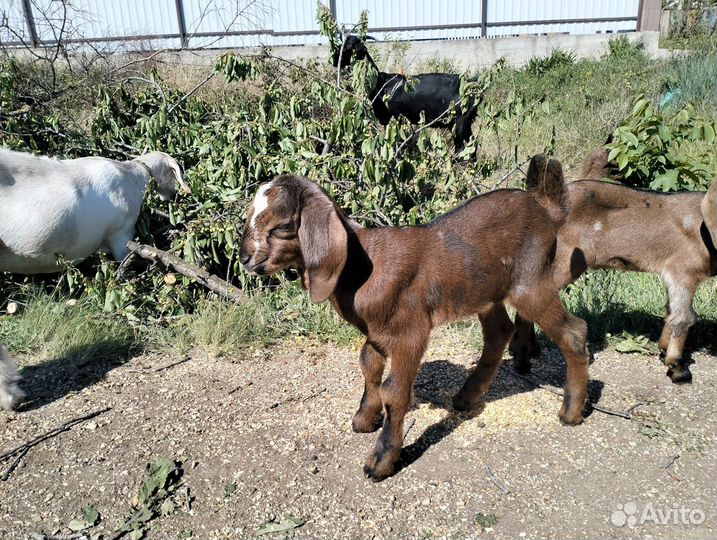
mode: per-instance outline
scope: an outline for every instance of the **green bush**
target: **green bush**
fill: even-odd
[[[613,133],[613,141],[607,145],[609,152],[608,159],[615,162],[626,181],[636,185],[664,191],[706,189],[717,171],[717,161],[714,155],[716,123],[695,115],[693,108],[690,104],[671,116],[661,115],[644,96],[639,96],[634,104],[632,112]],[[689,143],[704,142],[701,149]]]

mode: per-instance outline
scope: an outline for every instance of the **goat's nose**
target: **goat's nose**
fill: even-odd
[[[241,265],[245,265],[250,261],[251,257],[247,252],[246,250],[242,249],[240,251],[239,258]]]

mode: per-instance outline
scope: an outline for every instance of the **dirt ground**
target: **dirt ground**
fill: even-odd
[[[121,365],[72,366],[60,358],[39,363],[20,358],[30,401],[17,413],[0,412],[0,453],[86,412],[109,406],[112,410],[32,447],[6,481],[0,481],[0,540],[30,538],[33,534],[70,535],[69,524],[88,503],[98,510],[102,520],[84,533],[108,535],[130,511],[133,498],[146,477],[146,463],[163,455],[183,462],[182,490],[189,488],[191,504],[148,523],[145,538],[218,538],[256,537],[264,525],[294,516],[303,526],[263,538],[708,538],[717,537],[717,356],[694,352],[692,385],[672,385],[657,357],[597,351],[591,369],[591,395],[600,405],[618,411],[632,410],[632,420],[594,411],[580,427],[565,427],[558,422],[559,397],[518,378],[505,362],[481,410],[458,416],[450,410],[450,400],[476,356],[463,330],[437,330],[415,386],[416,406],[407,416],[408,429],[400,472],[377,485],[363,478],[360,468],[377,435],[354,434],[349,426],[363,389],[356,351],[291,337],[278,347],[248,352],[240,358],[215,358],[198,351],[186,359],[139,356]],[[565,366],[556,350],[545,348],[532,373],[535,378],[560,387]]]

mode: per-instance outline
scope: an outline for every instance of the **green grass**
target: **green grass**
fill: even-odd
[[[576,282],[565,289],[562,294],[567,310],[587,321],[589,330],[589,339],[592,344],[601,347],[621,341],[623,334],[648,336],[654,344],[659,337],[662,328],[667,296],[661,280],[655,275],[640,273],[608,271],[589,271]],[[688,343],[697,348],[705,348],[717,353],[717,279],[709,279],[699,288],[693,302],[698,321],[691,331]]]
[[[340,319],[328,303],[317,305],[311,303],[308,294],[297,285],[282,279],[278,288],[258,293],[239,305],[216,299],[204,301],[196,312],[173,320],[165,325],[136,326],[121,317],[103,312],[88,302],[46,292],[40,289],[26,289],[16,292],[13,297],[23,308],[19,315],[0,317],[0,341],[14,354],[35,356],[44,359],[61,358],[80,365],[88,361],[101,362],[123,360],[142,352],[160,352],[172,355],[183,355],[192,347],[204,348],[218,356],[237,353],[248,347],[268,346],[289,336],[307,336],[319,341],[347,345],[357,338],[358,332],[347,323]]]
[[[520,162],[526,156],[541,152],[549,143],[554,129],[555,135],[554,154],[570,172],[574,171],[591,149],[604,143],[607,137],[620,123],[630,111],[635,96],[642,93],[656,100],[664,78],[665,61],[654,60],[648,57],[639,43],[635,44],[617,37],[611,42],[608,53],[598,59],[576,59],[561,49],[544,58],[535,58],[522,68],[508,67],[499,74],[496,84],[490,89],[486,98],[500,107],[514,96],[522,97],[527,106],[545,100],[548,111],[538,110],[534,118],[523,127],[519,137],[515,138],[515,129],[505,129],[500,138],[489,132],[481,132],[483,153],[490,156],[502,151],[512,153],[517,143]],[[524,114],[517,114],[508,122],[515,126],[524,120]]]
[[[670,108],[679,108],[691,101],[699,112],[714,119],[717,118],[717,109],[715,105],[717,101],[717,35],[710,40],[705,41],[703,46],[688,53],[675,55],[668,63],[664,85],[675,93],[674,101],[670,104]]]
[[[68,299],[34,289],[25,290],[14,296],[24,307],[20,315],[0,317],[0,341],[16,354],[36,356],[44,360],[60,358],[77,366],[90,362],[103,363],[121,361],[143,352],[159,352],[179,356],[193,347],[203,348],[218,356],[238,354],[246,348],[266,347],[296,335],[345,346],[356,342],[360,334],[337,315],[328,303],[317,305],[311,303],[308,294],[296,284],[282,279],[276,288],[255,294],[245,303],[238,305],[214,299],[204,302],[195,313],[181,317],[165,326],[135,327],[124,319],[102,312],[87,302],[68,303]],[[648,336],[653,343],[659,338],[667,296],[659,277],[647,274],[591,270],[563,291],[562,296],[567,309],[588,322],[590,343],[599,348],[611,346],[622,339],[623,334]],[[692,330],[689,342],[691,346],[717,352],[717,280],[711,279],[700,287],[693,303],[699,320]],[[482,345],[480,326],[475,318],[452,324],[457,332],[466,332],[478,348]]]
[[[143,350],[140,333],[126,321],[103,312],[86,301],[77,301],[44,292],[38,289],[24,289],[13,297],[22,307],[20,315],[0,317],[0,341],[14,353],[24,355],[31,355],[45,359],[62,358],[70,363],[81,365],[90,361],[107,362],[122,361]]]

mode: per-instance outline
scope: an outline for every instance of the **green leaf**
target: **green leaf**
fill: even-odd
[[[295,529],[304,525],[306,521],[300,518],[289,516],[280,522],[268,522],[261,526],[257,531],[256,535],[262,535],[277,532],[281,532]]]
[[[638,335],[633,335],[627,332],[623,332],[623,339],[615,345],[615,349],[619,352],[626,353],[650,353],[649,340],[648,336]]]
[[[90,505],[86,505],[82,510],[83,518],[94,526],[101,520],[99,512],[95,508]]]
[[[165,517],[170,515],[174,513],[176,509],[176,507],[174,503],[170,498],[165,499],[160,507],[160,515]]]
[[[141,504],[145,503],[161,489],[168,487],[171,483],[176,482],[181,474],[181,470],[175,462],[175,461],[168,458],[160,457],[147,466],[149,477],[141,487],[138,495],[138,499]]]
[[[634,133],[625,131],[627,132],[622,132],[622,136],[623,140],[627,141],[631,146],[636,147],[640,144],[637,138]]]
[[[626,168],[628,161],[627,155],[624,153],[620,153],[617,157],[617,162],[619,169],[623,170]]]
[[[679,174],[677,169],[671,169],[657,176],[651,184],[652,189],[661,189],[664,191],[676,190],[678,187],[678,174]]]
[[[661,124],[658,127],[658,133],[660,138],[663,142],[667,142],[671,140],[671,135],[669,130],[665,125]]]
[[[144,530],[139,528],[133,530],[129,532],[128,538],[131,540],[140,540],[144,535]]]
[[[498,524],[498,520],[496,515],[492,513],[489,514],[479,513],[474,518],[475,523],[484,529],[494,527]]]

